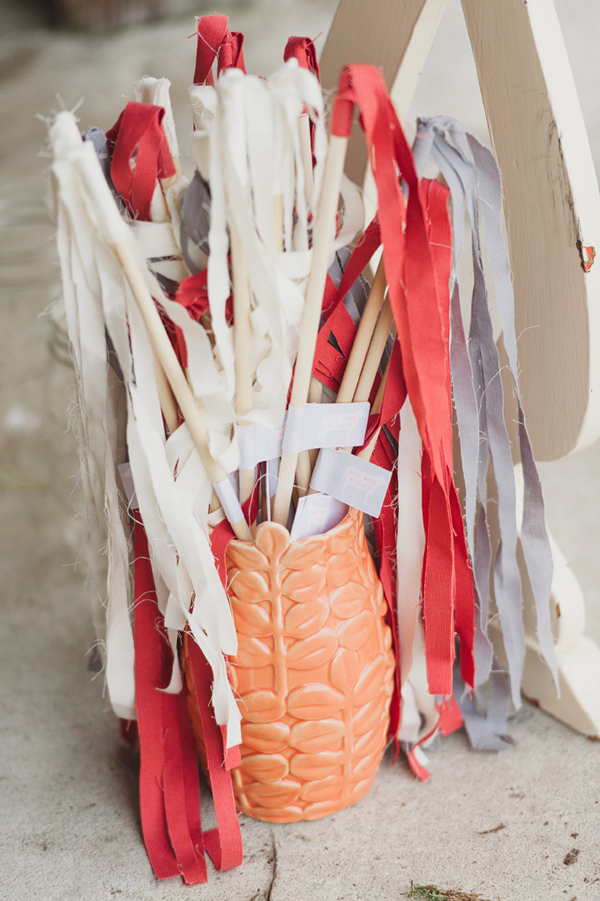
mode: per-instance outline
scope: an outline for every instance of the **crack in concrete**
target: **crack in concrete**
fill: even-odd
[[[278,863],[277,850],[273,829],[271,829],[271,838],[272,844],[271,857],[272,867],[271,878],[266,897],[266,901],[272,901],[272,894],[274,885],[277,878],[277,867]]]

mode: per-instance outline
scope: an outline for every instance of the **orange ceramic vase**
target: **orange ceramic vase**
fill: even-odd
[[[386,608],[382,588],[367,546],[361,513],[351,509],[343,521],[329,532],[291,543],[288,531],[276,523],[263,523],[257,528],[255,545],[232,539],[227,552],[229,591],[239,642],[238,655],[229,661],[230,676],[242,715],[242,764],[232,772],[238,808],[249,816],[274,823],[316,819],[343,809],[363,797],[372,786],[386,742],[394,668],[391,631],[385,621]],[[190,708],[197,742],[202,756],[203,742],[190,678]]]

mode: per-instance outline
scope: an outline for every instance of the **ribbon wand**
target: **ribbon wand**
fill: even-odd
[[[84,144],[83,151],[77,155],[75,162],[105,237],[121,264],[125,276],[145,323],[150,342],[169,383],[202,461],[229,520],[235,535],[241,540],[251,540],[251,535],[235,493],[226,473],[210,453],[208,443],[208,431],[163,325],[148,286],[131,249],[128,230],[117,209],[91,146],[88,153]],[[81,143],[78,131],[77,142]]]
[[[301,338],[296,364],[289,408],[304,409],[307,402],[327,271],[332,237],[334,233],[339,195],[345,160],[348,138],[331,135],[330,140],[322,191],[320,196],[312,261],[301,328]],[[289,508],[297,462],[299,454],[284,451],[281,458],[279,481],[273,507],[273,519],[283,525],[287,524]]]

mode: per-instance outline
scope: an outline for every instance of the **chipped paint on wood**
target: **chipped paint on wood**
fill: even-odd
[[[589,273],[594,263],[596,256],[596,247],[584,245],[581,241],[577,241],[577,246],[581,259],[582,267],[585,273]]]

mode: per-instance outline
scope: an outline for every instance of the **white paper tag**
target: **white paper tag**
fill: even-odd
[[[319,454],[310,484],[311,488],[329,495],[374,517],[379,516],[392,473],[344,451],[325,448]]]
[[[285,418],[276,429],[268,429],[255,423],[238,426],[238,437],[240,461],[240,469],[245,470],[254,469],[258,464],[281,456],[282,444],[285,422]]]
[[[323,494],[305,495],[299,499],[291,532],[291,541],[327,532],[341,521],[348,511],[348,506],[333,497]]]
[[[133,510],[137,509],[138,505],[132,473],[131,467],[130,463],[123,463],[118,466],[118,470],[121,481],[128,503],[128,509]]]
[[[282,449],[291,453],[299,453],[305,450],[316,448],[356,447],[363,444],[368,422],[370,406],[368,402],[336,404],[307,404],[302,410],[291,407],[288,410]]]

